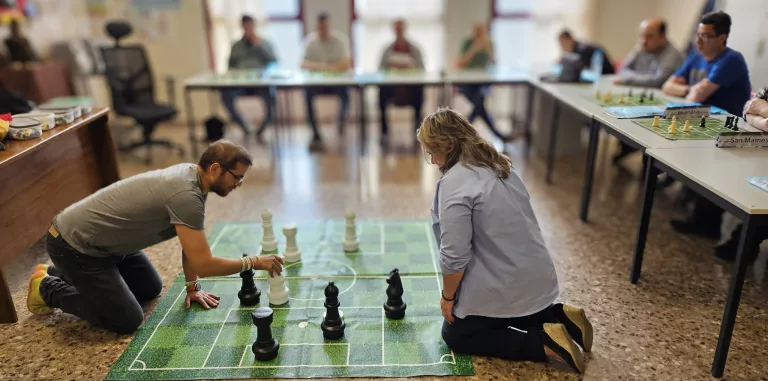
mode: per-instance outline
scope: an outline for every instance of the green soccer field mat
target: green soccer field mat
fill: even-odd
[[[241,306],[237,294],[243,284],[239,275],[201,279],[203,289],[220,296],[220,306],[206,311],[196,303],[188,310],[184,307],[184,278],[180,275],[105,378],[109,380],[168,380],[278,378],[408,377],[426,375],[475,375],[471,357],[453,353],[441,338],[442,317],[439,305],[441,286],[437,251],[430,222],[421,220],[401,221],[357,221],[359,251],[348,253],[343,251],[344,221],[322,221],[299,224],[297,238],[302,257],[300,262],[286,263],[284,269],[290,298],[287,304],[278,306],[268,305],[266,271],[257,271],[254,280],[261,293],[260,305]],[[252,255],[258,253],[263,229],[258,223],[223,223],[216,226],[209,239],[214,255],[235,258],[247,253]],[[273,308],[272,334],[281,346],[277,358],[264,362],[255,359],[251,347],[256,338],[256,326],[252,323],[251,312],[262,305]],[[325,309],[324,289],[331,280],[340,290],[339,300],[346,326],[344,337],[338,340],[325,340],[320,327]],[[407,307],[403,320],[389,320],[384,314],[388,273],[395,267],[400,271]],[[278,253],[286,247],[280,224],[275,222],[274,231],[279,240]]]
[[[641,103],[640,100],[642,91],[634,91],[631,97],[624,93],[623,102],[619,103],[620,93],[612,93],[610,99],[606,102],[604,97],[606,93],[601,93],[599,99],[595,97],[593,93],[590,98],[595,102],[602,107],[632,106],[647,106],[664,105],[665,101],[659,98],[659,94],[654,92],[654,99],[651,101],[647,95]]]
[[[670,140],[715,140],[720,132],[735,132],[728,128],[724,127],[725,121],[712,118],[707,118],[705,124],[705,128],[699,127],[700,122],[699,118],[690,120],[690,132],[684,132],[683,129],[685,124],[685,120],[678,119],[676,126],[676,133],[673,134],[668,132],[672,120],[660,118],[658,128],[652,127],[654,119],[643,119],[633,120],[634,123]]]

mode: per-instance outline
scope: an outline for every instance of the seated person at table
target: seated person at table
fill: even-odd
[[[241,25],[243,29],[243,37],[233,44],[228,62],[229,69],[264,69],[271,63],[277,62],[273,45],[255,33],[255,20],[250,16],[244,15],[241,20]],[[241,114],[237,111],[235,103],[238,97],[245,95],[260,96],[264,101],[267,115],[256,132],[257,137],[260,137],[267,125],[272,121],[276,98],[274,90],[270,87],[257,89],[247,88],[229,88],[221,90],[222,100],[232,119],[243,128],[247,135],[253,129],[246,123]]]
[[[627,56],[616,76],[612,82],[616,84],[654,88],[660,88],[664,83],[684,62],[684,55],[669,42],[666,33],[666,22],[660,19],[650,19],[643,21],[640,25],[638,43],[634,50]]]
[[[485,69],[496,62],[493,48],[493,44],[487,33],[487,28],[485,24],[481,23],[476,23],[473,27],[473,36],[464,40],[461,49],[461,56],[458,60],[456,65],[460,68],[465,69]],[[503,141],[508,142],[515,139],[514,135],[507,136],[503,135],[495,126],[493,118],[485,107],[485,99],[490,94],[491,85],[480,85],[470,84],[458,86],[459,92],[467,98],[473,105],[473,109],[468,118],[470,122],[474,121],[476,117],[480,116],[484,121],[493,134]]]
[[[626,57],[617,75],[613,80],[613,84],[651,88],[660,88],[664,83],[683,63],[684,57],[667,39],[665,21],[658,19],[643,20],[640,27],[638,43],[634,50]],[[614,158],[614,163],[635,150],[622,142],[620,151]]]
[[[14,62],[23,62],[38,61],[37,55],[32,47],[30,41],[21,33],[19,22],[15,19],[10,22],[10,36],[5,41],[6,48],[7,48],[10,60]]]
[[[721,228],[721,237],[715,249],[715,256],[726,261],[735,261],[742,232],[742,222],[729,214],[724,216]],[[768,132],[768,101],[760,98],[754,98],[745,103],[743,110],[743,117],[749,125],[763,131]],[[750,263],[756,259],[759,252],[761,242],[768,238],[768,228],[762,227],[757,227],[755,234],[755,238],[753,244],[746,248],[745,259]]]
[[[748,67],[742,54],[728,47],[727,42],[731,26],[730,16],[725,13],[719,11],[706,14],[701,18],[698,28],[696,45],[698,51],[691,54],[685,62],[665,83],[662,88],[666,94],[685,98],[688,102],[699,102],[716,106],[734,115],[741,115],[744,104],[749,100],[751,89]]]
[[[438,183],[431,211],[435,238],[438,243],[443,283],[440,305],[444,319],[442,336],[447,345],[457,353],[493,357],[517,361],[563,361],[580,372],[585,370],[585,361],[579,345],[587,352],[592,351],[592,327],[583,309],[556,301],[559,295],[559,284],[555,266],[545,243],[525,185],[511,165],[509,158],[497,152],[460,113],[447,109],[440,109],[425,118],[416,136],[430,162],[438,167],[442,175]]]
[[[700,20],[697,33],[697,51],[692,54],[673,76],[669,78],[663,86],[663,91],[667,94],[683,97],[690,102],[699,102],[719,107],[734,115],[742,115],[743,106],[750,99],[751,89],[748,67],[742,54],[726,46],[731,24],[730,16],[719,11],[706,14]],[[721,219],[724,210],[687,188],[685,191],[694,204],[693,213],[685,220],[672,220],[671,225],[677,232],[695,234],[715,238],[719,236]]]
[[[420,126],[422,115],[421,111],[424,97],[424,90],[422,85],[400,85],[396,86],[379,86],[379,102],[381,126],[381,139],[384,144],[388,141],[389,128],[386,113],[387,104],[391,102],[399,106],[410,106],[414,108],[414,122],[415,130]],[[405,38],[405,20],[396,20],[393,25],[395,34],[395,41],[386,48],[382,54],[379,67],[380,71],[395,70],[409,70],[416,69],[424,71],[424,65],[420,49]]]
[[[313,71],[344,72],[351,68],[351,60],[346,36],[330,30],[329,15],[322,12],[317,18],[316,31],[308,36],[302,64],[302,68]],[[338,120],[338,130],[341,134],[348,107],[349,99],[347,87],[309,87],[305,89],[306,107],[309,122],[313,132],[312,140],[310,145],[310,149],[322,149],[323,143],[317,126],[313,101],[315,95],[337,95],[340,99],[340,106]]]
[[[246,149],[226,141],[218,141],[209,145],[197,163],[182,163],[163,169],[146,172],[117,182],[69,206],[54,218],[45,237],[46,249],[54,265],[38,264],[29,281],[27,307],[34,315],[48,315],[56,308],[89,322],[92,326],[123,334],[132,333],[143,323],[144,315],[141,304],[159,296],[163,287],[161,278],[143,249],[178,236],[181,248],[179,257],[187,283],[185,305],[188,309],[193,301],[207,309],[218,306],[219,297],[201,289],[198,278],[236,274],[248,268],[262,269],[278,275],[282,270],[282,259],[274,254],[232,259],[213,256],[204,230],[205,206],[209,193],[224,197],[240,186],[253,160]]]
[[[602,71],[602,75],[614,74],[615,70],[610,58],[605,49],[597,45],[575,40],[575,39],[569,30],[563,30],[558,36],[558,41],[564,53],[574,53],[578,55],[582,68],[588,69],[590,67],[593,54],[599,49],[602,53],[603,58]]]

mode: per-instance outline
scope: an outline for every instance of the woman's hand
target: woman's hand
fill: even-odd
[[[219,303],[218,301],[220,297],[216,295],[203,291],[188,291],[185,302],[186,308],[189,309],[193,301],[201,304],[203,308],[208,309],[211,307],[217,307]]]
[[[454,319],[454,316],[452,315],[452,311],[454,304],[455,301],[448,301],[441,297],[441,301],[440,304],[443,317],[450,323],[453,323]]]

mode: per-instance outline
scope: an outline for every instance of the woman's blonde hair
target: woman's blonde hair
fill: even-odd
[[[425,117],[417,133],[417,139],[422,145],[425,151],[431,154],[440,154],[446,157],[446,163],[438,169],[444,173],[458,163],[491,168],[496,171],[499,178],[506,178],[510,175],[511,167],[511,160],[505,155],[501,154],[487,141],[480,136],[476,130],[463,115],[448,108],[441,108]]]

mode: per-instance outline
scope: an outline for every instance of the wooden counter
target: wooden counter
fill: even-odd
[[[0,323],[12,323],[18,320],[6,279],[2,273],[2,268],[17,256],[21,254],[44,236],[54,216],[69,205],[118,180],[119,176],[111,133],[107,124],[109,110],[105,108],[94,108],[91,113],[82,116],[69,125],[57,127],[43,133],[41,138],[24,141],[5,140],[6,150],[0,152]]]

